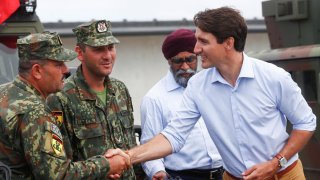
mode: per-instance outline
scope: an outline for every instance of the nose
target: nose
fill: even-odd
[[[191,67],[185,62],[184,61],[181,65],[180,69],[185,70],[189,69]]]
[[[107,48],[104,49],[103,58],[105,59],[109,59],[111,57],[111,53],[109,49]]]
[[[199,41],[197,41],[194,48],[194,53],[198,55],[199,54],[200,54],[202,50],[198,42]]]
[[[65,74],[69,72],[69,70],[65,63],[64,62],[61,68],[62,73]]]

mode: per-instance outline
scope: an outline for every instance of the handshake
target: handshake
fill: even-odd
[[[124,151],[120,149],[110,149],[104,154],[105,158],[109,161],[110,167],[110,169],[108,175],[109,178],[116,179],[120,178],[120,177],[124,171],[129,169],[132,165],[133,164],[147,161],[161,158],[166,156],[172,153],[172,148],[170,142],[161,134],[159,134],[145,144],[137,146],[127,151]]]
[[[104,157],[108,160],[110,168],[110,169],[107,175],[108,175],[108,177],[112,179],[116,179],[120,178],[124,171],[128,170],[132,165],[131,163],[131,159],[129,153],[117,148],[118,149],[109,149],[104,155]]]

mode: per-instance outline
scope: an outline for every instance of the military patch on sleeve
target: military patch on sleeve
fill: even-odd
[[[52,134],[52,136],[51,145],[54,151],[57,155],[61,155],[63,152],[63,146],[62,142],[59,138],[59,137],[54,134]]]
[[[56,119],[58,126],[61,126],[63,122],[63,112],[61,111],[52,111],[52,114]]]
[[[50,128],[53,133],[60,139],[61,142],[62,139],[62,135],[59,128],[54,124],[51,123]]]

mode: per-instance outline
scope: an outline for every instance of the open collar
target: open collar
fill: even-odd
[[[249,57],[244,53],[243,54],[243,61],[239,75],[237,79],[237,81],[242,78],[254,78],[253,63],[251,58]],[[209,70],[212,73],[211,80],[212,83],[219,82],[226,84],[227,83],[225,79],[221,76],[220,72],[214,67]]]

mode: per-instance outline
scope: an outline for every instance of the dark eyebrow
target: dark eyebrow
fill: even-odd
[[[208,40],[200,37],[198,37],[197,40],[203,42],[208,42]]]

